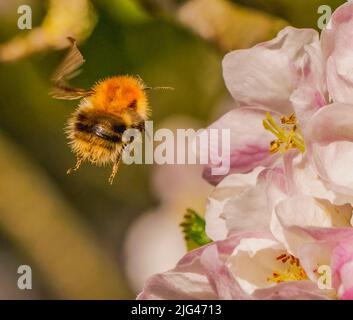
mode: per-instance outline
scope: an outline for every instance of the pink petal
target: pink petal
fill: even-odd
[[[340,241],[338,245],[334,249],[332,253],[332,258],[333,278],[334,284],[336,288],[342,287],[345,293],[349,288],[353,288],[353,233],[352,236]]]
[[[296,90],[291,97],[291,101],[292,103],[303,133],[305,138],[305,131],[306,123],[317,110],[325,105],[326,105],[326,100],[324,94],[316,89],[312,87],[304,85]]]
[[[327,60],[327,80],[329,92],[334,102],[348,103],[352,103],[353,99],[353,75],[351,71],[353,68],[353,44],[352,40],[353,34],[353,2],[347,2],[337,9],[333,15],[329,27],[322,32],[322,40],[325,57]]]
[[[238,284],[233,277],[229,270],[220,259],[218,250],[216,246],[211,246],[205,250],[201,256],[201,263],[204,267],[206,271],[206,274],[212,287],[219,299],[224,300],[237,299],[245,299],[250,298],[242,290]]]
[[[235,247],[239,242],[241,238],[247,234],[243,234],[228,239],[224,241],[219,241],[192,251],[184,256],[173,270],[151,277],[147,282],[144,289],[137,298],[142,300],[157,299],[172,299],[176,300],[183,299],[245,299],[247,296],[241,291],[239,286],[225,267],[224,258],[232,253]]]
[[[318,34],[315,30],[307,29],[296,29],[291,27],[287,27],[279,33],[275,39],[256,46],[250,49],[234,51],[226,55],[223,61],[223,74],[227,88],[235,100],[238,106],[247,106],[251,105],[264,106],[276,111],[286,114],[293,112],[290,96],[296,87],[302,63],[303,56],[306,54],[302,47],[318,42]]]
[[[316,240],[315,242],[306,244],[303,249],[310,246],[313,248],[310,255],[313,257],[316,255],[321,256],[324,254],[330,256],[330,263],[323,263],[326,264],[331,264],[333,282],[333,286],[341,295],[341,299],[352,299],[353,277],[353,228],[310,228],[306,230],[302,230]],[[318,265],[320,265],[319,261]]]
[[[332,246],[335,245],[344,239],[348,238],[353,236],[353,228],[320,228],[314,227],[306,228],[296,227],[292,227],[293,230],[298,233],[305,234],[318,241],[328,241]]]
[[[163,274],[159,274],[154,276],[148,280],[143,291],[138,295],[137,300],[195,300],[199,299],[206,300],[212,300],[218,298],[209,284],[207,277],[199,274],[174,272],[170,271]]]
[[[266,300],[325,300],[329,299],[330,292],[326,290],[322,290],[318,288],[317,284],[311,281],[292,281],[290,282],[283,282],[272,287],[264,289],[259,289],[255,291],[253,295],[255,299]]]
[[[260,233],[247,232],[237,234],[223,241],[218,241],[189,252],[182,258],[174,269],[164,273],[155,275],[148,280],[143,290],[137,298],[142,300],[157,299],[172,299],[176,300],[183,299],[251,299],[251,297],[243,292],[225,264],[226,259],[231,255],[235,248],[243,238],[260,238],[264,235]]]
[[[351,196],[346,196],[331,190],[327,184],[322,180],[309,160],[310,157],[309,152],[303,155],[298,153],[294,150],[289,150],[284,156],[284,164],[286,181],[288,186],[288,190],[291,195],[300,193],[317,198],[325,199],[336,205],[344,205],[352,201]]]
[[[304,260],[303,264],[306,264],[305,260],[308,259],[314,261],[318,257],[317,261],[319,266],[322,263],[331,265],[333,270],[334,283],[336,282],[335,278],[337,272],[347,260],[347,254],[339,251],[334,253],[336,249],[340,248],[341,244],[348,242],[352,242],[353,236],[353,228],[328,228],[310,227],[288,226],[286,232],[297,239],[301,239],[301,243],[294,250],[294,254],[301,258],[302,256]],[[326,261],[319,261],[320,259]],[[307,268],[309,265],[307,262]]]
[[[353,119],[352,115],[353,109],[353,105],[339,104],[334,104],[320,109],[310,121],[307,128],[308,136],[308,143],[310,155],[314,166],[321,179],[328,183],[330,187],[333,191],[351,196],[353,193],[353,172],[352,168],[353,158]]]
[[[345,291],[343,295],[341,297],[342,300],[353,300],[353,287]]]
[[[271,155],[269,151],[270,142],[275,138],[273,134],[263,128],[263,121],[266,117],[267,110],[262,108],[248,107],[243,108],[235,109],[229,112],[215,122],[208,128],[208,132],[213,129],[217,129],[219,133],[221,129],[228,129],[230,133],[230,145],[226,146],[229,150],[230,156],[230,173],[246,173],[259,166],[269,166],[279,155]],[[217,136],[210,135],[210,161],[217,158],[218,154],[222,154],[220,134]],[[221,175],[219,176],[212,174],[212,168],[219,166],[219,164],[214,163],[205,168],[204,177],[210,182],[216,184],[225,177]]]
[[[304,55],[299,79],[296,89],[290,97],[290,101],[291,101],[302,130],[305,136],[305,128],[307,122],[318,109],[326,105],[329,100],[325,75],[325,61],[324,61],[321,48],[320,43],[315,41],[311,44],[306,45],[303,49],[306,54]]]

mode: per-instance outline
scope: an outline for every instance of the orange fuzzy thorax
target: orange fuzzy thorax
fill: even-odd
[[[100,82],[93,87],[94,94],[90,98],[93,105],[97,110],[101,110],[105,112],[119,116],[124,116],[124,114],[131,112],[131,107],[143,119],[147,119],[148,113],[148,107],[146,94],[144,88],[144,86],[140,80],[131,76],[117,76],[106,79]]]

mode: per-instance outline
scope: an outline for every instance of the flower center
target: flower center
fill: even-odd
[[[266,113],[266,119],[263,120],[263,125],[265,129],[273,133],[278,139],[272,141],[269,149],[270,153],[274,153],[278,152],[285,153],[287,150],[295,148],[304,153],[305,149],[305,145],[303,136],[300,129],[297,125],[297,121],[295,113],[291,114],[289,117],[283,116],[281,118],[281,125],[278,125],[274,120],[269,112]]]
[[[282,254],[275,259],[279,261],[286,265],[285,269],[280,271],[278,270],[273,271],[272,276],[267,278],[267,281],[277,283],[291,281],[306,280],[308,279],[307,275],[305,271],[301,266],[298,258],[297,258],[292,255],[284,254]]]

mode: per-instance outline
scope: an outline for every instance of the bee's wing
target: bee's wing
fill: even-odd
[[[79,99],[86,96],[92,94],[92,91],[79,88],[73,88],[69,86],[68,81],[78,74],[80,70],[79,69],[85,61],[81,53],[78,49],[76,44],[76,40],[70,37],[68,37],[71,43],[71,47],[67,55],[56,71],[52,77],[53,87],[50,93],[51,96],[57,99],[63,99],[70,100]]]
[[[55,84],[53,88],[51,90],[49,94],[55,99],[72,100],[80,99],[90,95],[94,92],[91,90],[82,89],[78,88],[73,88],[56,84]]]

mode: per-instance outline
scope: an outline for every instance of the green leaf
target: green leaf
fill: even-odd
[[[201,216],[191,209],[187,209],[187,211],[184,217],[183,221],[180,225],[182,228],[188,251],[196,249],[213,241],[206,235],[205,228],[205,220]]]

